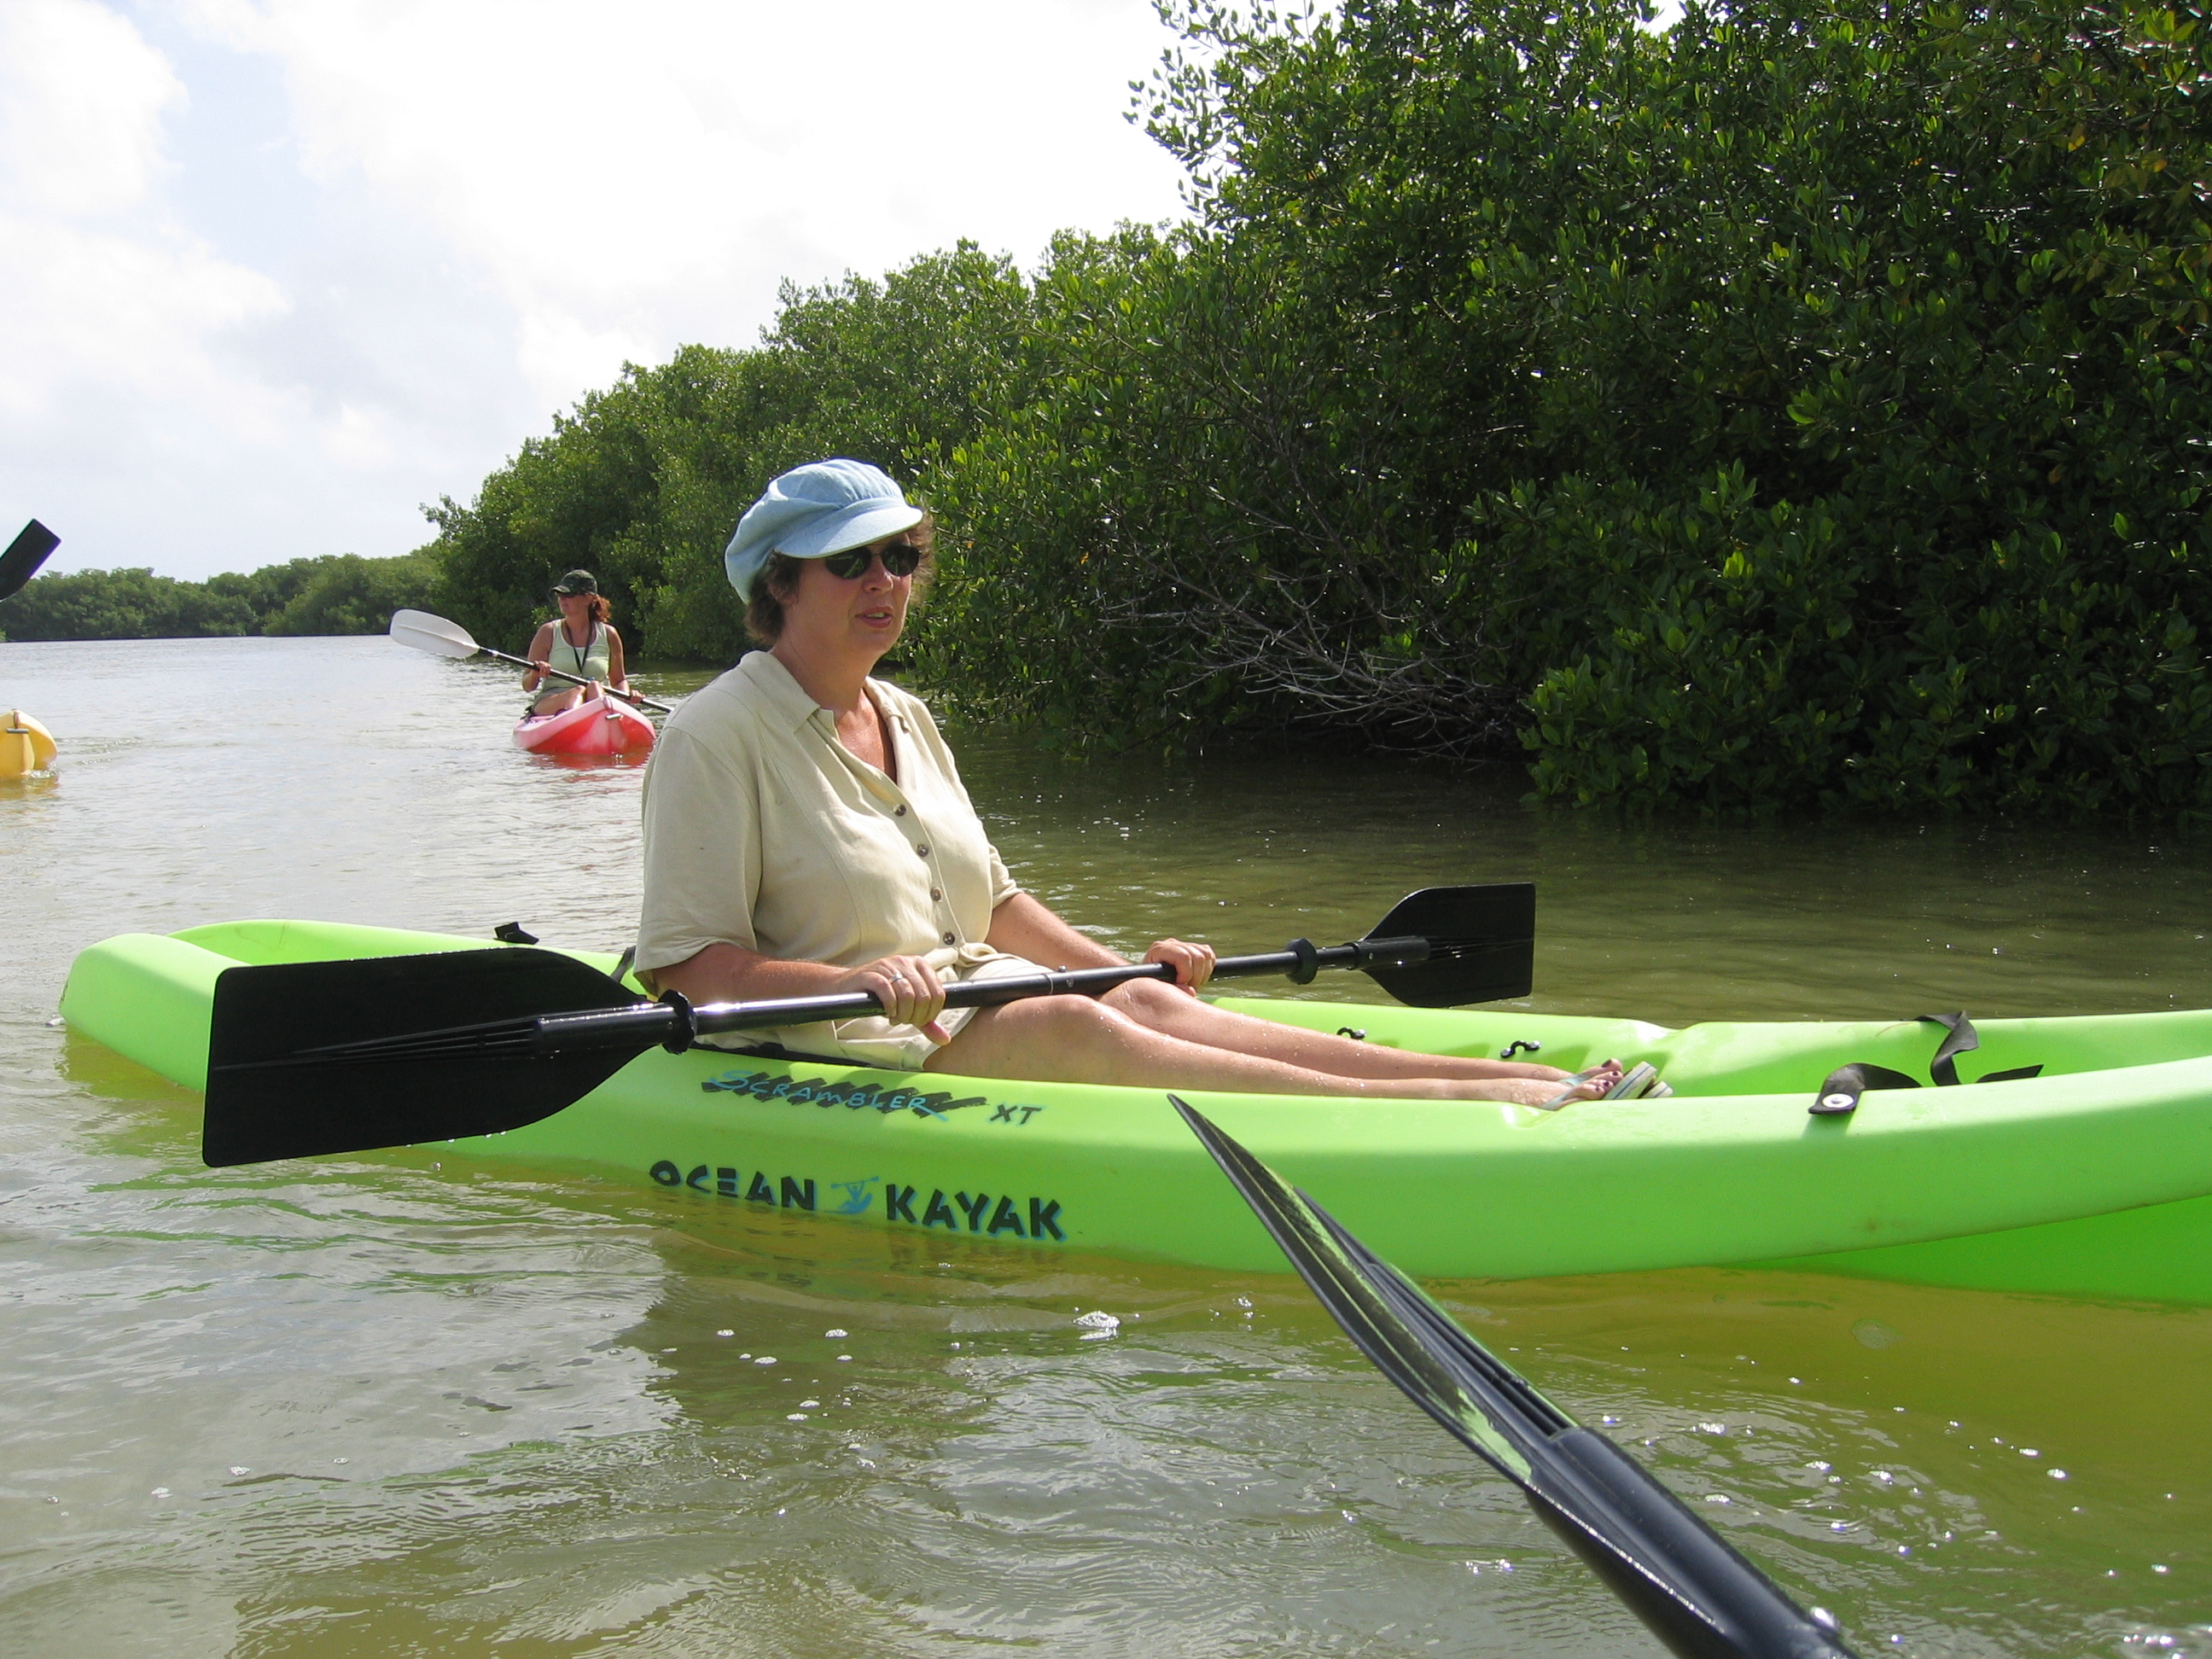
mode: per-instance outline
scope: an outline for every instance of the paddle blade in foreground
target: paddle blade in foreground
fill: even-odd
[[[1424,889],[1404,898],[1368,935],[1373,939],[1418,934],[1431,941],[1427,960],[1402,969],[1369,969],[1370,975],[1400,1002],[1418,1007],[1448,1007],[1528,996],[1533,987],[1535,890],[1533,882]]]
[[[58,545],[59,538],[34,518],[27,522],[3,554],[0,552],[0,600],[10,597],[25,586]]]
[[[402,609],[393,612],[389,627],[390,636],[397,641],[422,651],[462,659],[479,654],[480,647],[466,631],[447,619],[419,610]]]
[[[1372,1364],[1449,1431],[1522,1487],[1533,1508],[1674,1652],[1688,1659],[1850,1659],[1826,1614],[1806,1613],[1610,1440],[1581,1426],[1474,1340],[1409,1279],[1371,1253],[1307,1195],[1295,1190],[1185,1102],[1168,1097],[1271,1233],[1316,1296]]]
[[[494,949],[349,961],[233,967],[217,979],[213,1006],[202,1156],[210,1167],[361,1151],[505,1131],[548,1117],[605,1081],[646,1046],[542,1054],[504,1051],[477,1040],[441,1054],[434,1042],[416,1042],[403,1058],[337,1064],[307,1051],[404,1034],[434,1034],[464,1019],[483,1023],[636,1004],[636,994],[574,958],[544,950]]]

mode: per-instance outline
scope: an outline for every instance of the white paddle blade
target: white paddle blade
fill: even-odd
[[[432,613],[402,608],[392,614],[389,630],[392,639],[416,649],[457,659],[476,656],[480,649],[471,635],[456,623]]]

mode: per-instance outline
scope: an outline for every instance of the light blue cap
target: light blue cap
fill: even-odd
[[[817,558],[872,543],[912,527],[923,519],[922,510],[908,503],[898,483],[876,466],[849,459],[834,459],[796,467],[777,477],[744,514],[725,550],[726,576],[742,600],[749,603],[755,580],[774,550],[800,559]]]

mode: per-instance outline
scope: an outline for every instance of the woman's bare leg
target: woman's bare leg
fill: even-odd
[[[1157,981],[1133,981],[1109,989],[1101,1000],[1150,1028],[1190,1042],[1275,1060],[1297,1067],[1344,1078],[1391,1079],[1425,1077],[1466,1080],[1534,1078],[1552,1083],[1552,1094],[1559,1092],[1561,1073],[1550,1067],[1482,1058],[1440,1056],[1395,1048],[1279,1024],[1214,1006]]]
[[[1487,1099],[1530,1104],[1546,1104],[1560,1092],[1559,1084],[1519,1079],[1469,1079],[1427,1075],[1362,1078],[1298,1066],[1276,1058],[1194,1042],[1157,1030],[1103,1001],[1073,995],[1026,1000],[981,1010],[927,1061],[927,1069],[968,1075],[1093,1083],[1148,1088],[1189,1088],[1291,1095],[1370,1096],[1389,1098]]]

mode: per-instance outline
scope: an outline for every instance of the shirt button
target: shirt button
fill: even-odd
[[[908,809],[905,805],[902,804],[896,806],[894,810],[894,816],[903,816],[907,814]]]
[[[941,936],[943,944],[949,945],[954,945],[957,937],[953,933],[948,932]]]
[[[925,858],[928,856],[929,848],[925,844],[916,846],[915,849],[919,856]]]
[[[942,889],[933,888],[930,891],[930,896],[933,902],[938,902],[943,899]]]

